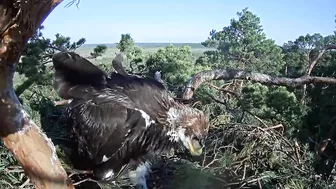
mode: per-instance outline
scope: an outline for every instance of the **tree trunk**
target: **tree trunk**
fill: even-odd
[[[0,113],[1,117],[0,134],[5,145],[13,154],[20,164],[31,181],[37,189],[41,188],[58,189],[73,188],[72,182],[68,177],[57,156],[55,148],[53,144],[50,140],[29,117],[18,100],[13,87],[13,79],[15,68],[24,47],[28,40],[49,14],[62,0],[28,0],[24,1],[14,0],[4,0],[0,2]]]

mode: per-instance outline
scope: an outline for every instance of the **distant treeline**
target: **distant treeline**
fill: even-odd
[[[135,43],[135,47],[136,46],[143,48],[155,48],[169,46],[167,45],[171,44],[175,46],[180,47],[186,45],[190,46],[192,48],[207,48],[200,43]],[[81,47],[86,47],[93,48],[100,44],[85,44]],[[109,44],[103,44],[105,45],[109,48],[114,48],[116,47],[116,43],[111,43]]]

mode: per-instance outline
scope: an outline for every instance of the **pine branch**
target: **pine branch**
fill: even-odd
[[[220,69],[208,70],[200,72],[191,77],[185,86],[182,94],[182,98],[186,100],[190,100],[196,90],[202,83],[214,80],[225,80],[240,79],[247,80],[263,84],[270,85],[275,85],[291,87],[298,87],[303,85],[312,83],[317,84],[325,84],[336,85],[336,79],[329,77],[325,77],[305,76],[297,78],[291,78],[272,76],[266,74],[251,72],[243,70],[233,69],[229,68],[227,69]]]

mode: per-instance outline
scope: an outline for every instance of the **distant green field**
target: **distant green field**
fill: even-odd
[[[205,51],[210,49],[205,47],[199,43],[135,43],[135,47],[136,46],[143,48],[146,53],[152,53],[156,51],[160,48],[167,46],[171,44],[178,47],[182,47],[183,45],[187,45],[191,47],[192,51],[192,53],[196,55],[201,54]],[[82,56],[88,56],[98,44],[86,44],[79,48],[78,48],[76,52]],[[116,49],[116,44],[105,44],[108,48],[108,49],[104,55],[106,58],[110,57],[110,58],[114,57],[116,52],[118,52],[117,47]]]
[[[198,43],[135,43],[135,46],[137,46],[144,49],[145,53],[152,53],[156,52],[159,48],[162,48],[171,44],[178,47],[182,47],[183,45],[187,45],[191,47],[191,50],[195,57],[199,57],[205,51],[210,49],[208,48],[207,48]],[[116,47],[116,44],[103,44],[108,47],[107,51],[103,54],[103,56],[98,58],[97,60],[89,60],[95,63],[99,62],[102,63],[107,63],[111,62],[118,50]],[[77,53],[82,56],[85,57],[89,56],[90,54],[93,50],[98,44],[86,44],[76,50]]]
[[[157,48],[167,46],[170,44],[174,45],[175,46],[180,47],[186,45],[190,46],[192,48],[207,48],[199,43],[135,43],[135,47],[136,46],[143,48]],[[94,47],[99,44],[85,44],[81,47]],[[111,43],[113,44],[105,44],[106,46],[110,48],[114,48],[116,47],[116,43]]]

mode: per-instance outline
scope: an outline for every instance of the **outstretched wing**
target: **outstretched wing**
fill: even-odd
[[[55,68],[54,83],[53,81],[54,88],[61,98],[68,99],[73,98],[69,93],[73,87],[83,86],[93,86],[96,88],[101,88],[106,85],[107,74],[103,71],[94,65],[86,59],[81,57],[73,52],[61,52],[54,54],[52,59],[54,68]]]
[[[148,121],[143,117],[142,112],[136,109],[137,107],[132,99],[126,94],[122,87],[116,85],[110,86],[107,85],[107,80],[112,81],[104,72],[90,62],[74,53],[70,52],[68,53],[59,53],[54,55],[53,60],[55,71],[54,86],[60,97],[74,100],[68,105],[68,110],[73,127],[74,133],[77,136],[79,152],[98,164],[105,161],[115,153],[124,143],[130,130],[134,131],[144,129]],[[115,80],[116,83],[121,82],[127,83],[132,81],[123,81],[121,80],[129,77],[123,76],[119,80]]]

